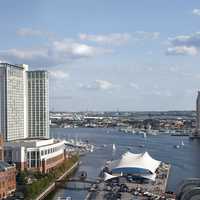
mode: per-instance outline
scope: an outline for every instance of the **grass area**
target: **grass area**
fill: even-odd
[[[38,173],[40,172],[21,172],[18,176],[17,178],[19,183],[21,183],[24,187],[23,186],[24,190],[23,192],[24,194],[24,198],[27,200],[32,200],[34,199],[40,194],[51,184],[57,179],[61,176],[76,163],[79,159],[79,157],[78,156],[74,156],[68,160],[65,161],[60,165],[56,168],[50,172],[46,174]],[[32,177],[30,178],[34,181],[30,184],[27,184],[27,177]]]

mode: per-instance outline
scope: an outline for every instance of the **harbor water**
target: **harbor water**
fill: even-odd
[[[166,162],[171,163],[171,169],[167,187],[167,190],[176,191],[179,183],[186,178],[196,177],[200,177],[200,140],[191,140],[187,137],[182,137],[166,135],[148,136],[145,138],[141,135],[125,134],[115,129],[93,128],[76,128],[72,129],[52,128],[51,131],[51,136],[56,138],[69,139],[75,139],[85,141],[95,145],[94,151],[87,154],[81,158],[81,164],[78,171],[86,171],[88,178],[93,179],[97,177],[104,166],[106,161],[114,159],[118,159],[120,155],[129,150],[130,151],[136,153],[140,153],[146,151],[148,151],[153,158]],[[60,198],[72,197],[72,199],[80,200],[84,199],[87,194],[87,191],[76,191],[58,188],[58,189],[46,198],[49,200],[56,200]],[[173,148],[177,145],[181,145],[182,141],[184,142],[184,146],[180,148]],[[113,143],[115,146],[115,151],[113,151]]]

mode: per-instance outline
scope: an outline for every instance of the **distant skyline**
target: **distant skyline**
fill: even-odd
[[[145,1],[127,0],[123,1],[105,0],[98,1],[90,0],[67,0],[49,1],[45,0],[21,1],[4,0],[0,2],[1,9],[0,16],[1,31],[0,44],[0,62],[6,62],[14,64],[28,63],[30,69],[47,69],[50,73],[50,110],[63,111],[84,111],[88,110],[103,111],[134,111],[191,110],[195,110],[197,92],[200,88],[200,2],[196,0],[185,1],[179,0],[153,0]]]

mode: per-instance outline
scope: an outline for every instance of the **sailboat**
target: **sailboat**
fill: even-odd
[[[112,147],[114,152],[115,150],[116,152],[116,147],[114,143]]]
[[[174,145],[174,148],[179,149],[180,147],[180,145]]]
[[[184,144],[183,140],[182,140],[180,145],[174,145],[174,147],[178,149],[184,146]]]
[[[90,152],[93,152],[94,150],[94,145],[91,145]]]

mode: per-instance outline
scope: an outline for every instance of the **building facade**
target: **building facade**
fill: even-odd
[[[0,132],[5,134],[4,135],[4,139],[8,141],[25,138],[27,135],[27,131],[26,127],[27,123],[26,118],[26,110],[27,112],[26,105],[26,101],[25,97],[26,93],[24,85],[25,85],[26,68],[23,66],[12,65],[5,63],[0,63]]]
[[[48,73],[45,71],[28,71],[28,123],[28,137],[31,138],[49,138],[49,106],[48,101],[49,97],[48,92]]]
[[[5,143],[4,149],[0,149],[0,153],[4,151],[4,158],[7,163],[15,163],[18,170],[22,171],[27,170],[39,171],[45,173],[62,163],[67,156],[64,146],[64,141],[61,141],[53,139],[49,139],[49,115],[48,72],[40,70],[34,71],[28,71],[28,65],[12,65],[5,63],[1,63],[0,66],[0,133],[2,133],[6,142]],[[1,157],[3,158],[3,153]]]
[[[25,170],[38,171],[44,173],[48,172],[60,164],[67,158],[67,154],[65,153],[64,142],[59,140],[54,139],[50,139],[44,140],[46,139],[38,140],[31,139],[27,140],[10,142],[5,143],[5,154],[4,156],[6,161],[9,162],[11,161],[15,163],[18,170],[21,171]]]
[[[4,143],[2,134],[0,134],[0,161],[3,161],[4,159]]]
[[[196,117],[197,115],[196,120],[196,130],[195,134],[200,136],[200,91],[198,91],[198,95],[196,101]]]
[[[13,65],[5,63],[0,63],[0,132],[4,133],[4,137],[5,141],[11,141],[28,138],[49,138],[49,106],[48,99],[49,101],[48,92],[48,73],[45,71],[28,71],[28,66],[23,64],[24,65]]]
[[[11,165],[4,162],[5,161],[0,161],[0,199],[5,199],[10,196],[12,196],[16,189],[16,170],[15,165]]]
[[[0,135],[0,199],[4,199],[11,195],[15,192],[16,188],[16,169],[15,164],[11,164],[13,165],[4,162],[4,144],[2,135]]]

